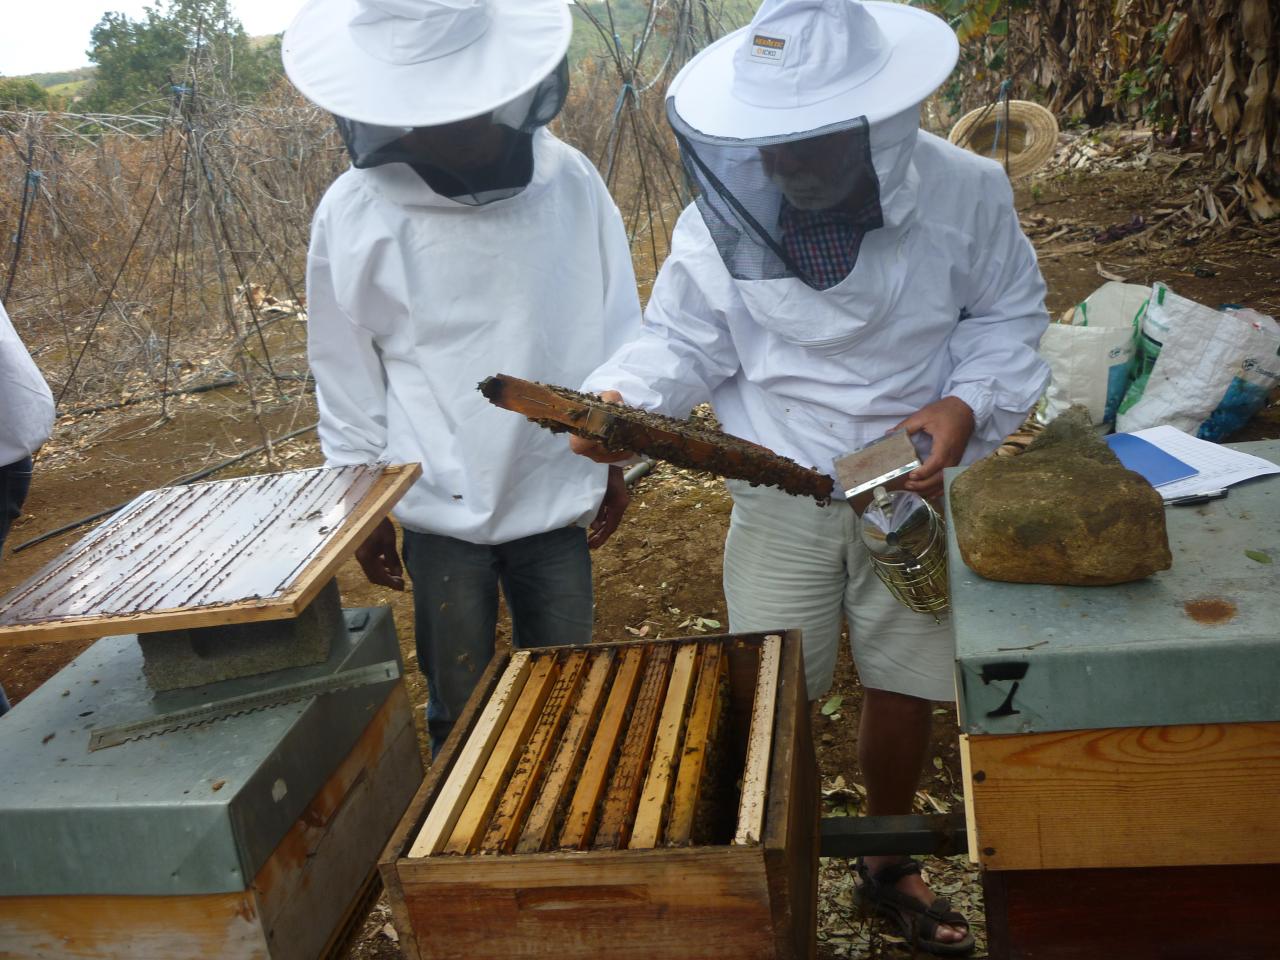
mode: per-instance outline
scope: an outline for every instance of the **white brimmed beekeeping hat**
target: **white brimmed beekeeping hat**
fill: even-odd
[[[555,69],[567,52],[573,26],[565,0],[309,0],[284,34],[281,53],[288,77],[309,100],[339,116],[364,123],[396,127],[436,126],[484,114],[530,91]]]

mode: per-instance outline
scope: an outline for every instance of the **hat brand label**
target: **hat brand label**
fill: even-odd
[[[785,59],[785,50],[789,38],[784,36],[757,34],[752,35],[750,53],[751,58],[760,61],[781,65]]]

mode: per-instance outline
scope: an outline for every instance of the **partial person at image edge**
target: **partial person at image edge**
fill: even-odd
[[[51,434],[55,413],[55,404],[49,387],[18,335],[4,307],[0,304],[0,560],[11,524],[19,516],[30,486],[33,468],[32,456]],[[0,684],[0,716],[8,711],[9,703]]]

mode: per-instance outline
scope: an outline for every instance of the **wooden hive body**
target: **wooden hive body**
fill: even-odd
[[[498,654],[385,851],[380,866],[405,954],[419,959],[526,957],[599,958],[812,958],[815,952],[818,798],[798,632],[607,644]]]

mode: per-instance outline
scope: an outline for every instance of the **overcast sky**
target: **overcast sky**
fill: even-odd
[[[85,52],[89,46],[91,30],[107,11],[118,11],[133,19],[140,19],[146,6],[166,7],[162,0],[149,3],[144,0],[0,0],[0,75],[13,76],[72,69],[90,64]],[[304,0],[231,0],[230,7],[251,36],[279,33],[283,31]]]

